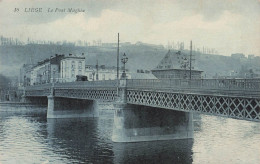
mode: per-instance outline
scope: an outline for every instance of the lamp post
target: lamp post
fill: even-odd
[[[98,66],[99,68],[98,64],[98,60],[97,59],[96,69],[96,73],[97,71],[96,76],[96,80],[98,81],[99,80],[98,73]]]
[[[122,58],[121,57],[121,61],[123,64],[123,69],[122,78],[126,78],[125,68],[125,64],[126,64],[128,60],[128,56],[127,58],[125,52]]]
[[[91,81],[94,81],[95,73],[94,69],[92,70],[92,74],[93,80]]]

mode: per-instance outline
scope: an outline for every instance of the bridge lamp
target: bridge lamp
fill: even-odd
[[[95,73],[94,69],[92,70],[92,74],[93,80],[91,81],[94,81]]]
[[[122,62],[124,67],[123,68],[122,78],[126,78],[125,68],[125,64],[126,64],[128,60],[128,56],[127,58],[125,52],[122,58],[121,57],[121,62]]]

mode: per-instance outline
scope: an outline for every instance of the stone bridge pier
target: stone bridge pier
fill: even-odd
[[[112,141],[117,142],[128,142],[151,141],[159,140],[182,139],[193,138],[193,114],[190,112],[174,111],[174,110],[143,106],[139,105],[132,105],[126,103],[126,84],[124,80],[120,80],[119,95],[117,102],[114,105],[115,109],[113,130]]]
[[[48,96],[48,101],[47,118],[70,118],[89,117],[97,117],[99,116],[98,105],[97,101],[95,100],[77,99],[71,98],[56,97],[55,94],[52,94]]]

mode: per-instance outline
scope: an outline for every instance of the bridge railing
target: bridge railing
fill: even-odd
[[[27,86],[26,85],[25,90],[41,90],[48,89],[53,85],[50,83],[46,84],[36,85],[29,86]]]
[[[80,81],[74,82],[60,83],[56,83],[54,84],[54,88],[95,88],[99,87],[103,88],[104,87],[109,88],[113,88],[117,86],[117,81],[115,80],[106,80],[102,81]]]
[[[205,91],[225,91],[237,93],[242,93],[246,91],[257,94],[260,93],[260,79],[190,79],[192,80],[186,79],[128,79],[127,82],[127,87],[135,89],[133,88],[139,89],[137,88],[150,89],[165,89],[178,90],[182,90]]]
[[[97,87],[116,87],[117,85],[117,81],[115,80],[105,80],[103,81],[79,81],[75,82],[57,83],[51,83],[38,85],[28,86],[24,89],[29,90],[42,90],[51,88],[53,86],[55,88],[80,88]]]

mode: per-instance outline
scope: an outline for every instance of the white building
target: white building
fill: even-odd
[[[86,65],[85,72],[85,76],[87,76],[89,81],[104,80],[113,80],[117,79],[117,71],[116,67],[108,67],[104,65],[99,66],[97,70],[97,67],[93,65]],[[127,79],[131,79],[131,75],[129,71],[127,69],[126,72]],[[121,68],[119,72],[119,76],[120,78],[123,72],[123,71]]]
[[[76,76],[79,75],[84,75],[85,73],[85,59],[84,52],[81,56],[77,56],[75,55],[69,54],[69,56],[65,57],[61,60],[61,67],[60,78],[61,82],[69,82],[76,81]]]
[[[80,75],[87,76],[89,81],[106,80],[113,80],[117,79],[117,71],[116,67],[107,67],[104,65],[99,66],[98,68],[94,65],[85,65],[85,57],[83,52],[82,55],[75,55],[69,54],[69,56],[59,55],[54,56],[56,57],[52,57],[49,59],[45,59],[44,61],[38,62],[38,64],[33,67],[30,76],[30,83],[31,85],[35,85],[56,82],[73,82],[77,80],[77,75]],[[127,69],[126,71],[126,75],[128,79],[131,79],[131,75],[129,71]],[[122,67],[121,69],[120,67],[119,74],[119,78],[121,78],[123,71]]]

